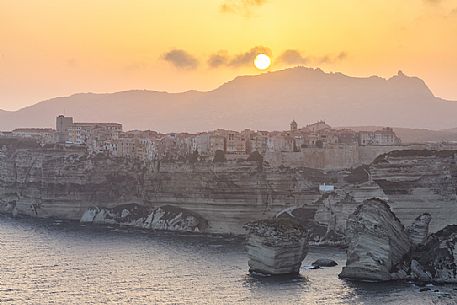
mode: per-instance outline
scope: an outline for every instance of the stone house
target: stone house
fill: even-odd
[[[394,132],[392,128],[387,127],[380,130],[372,131],[360,131],[358,134],[358,144],[362,146],[371,145],[387,146],[390,145],[400,145],[401,141]]]
[[[19,129],[15,129],[11,132],[10,136],[18,138],[27,138],[36,140],[38,142],[43,145],[46,144],[51,144],[56,142],[57,140],[57,134],[55,130],[48,128],[17,128]]]
[[[291,136],[279,134],[275,134],[277,135],[272,135],[268,138],[267,143],[267,151],[272,152],[290,152],[294,151],[294,138]]]

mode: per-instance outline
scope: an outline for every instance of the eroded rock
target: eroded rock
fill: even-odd
[[[14,200],[3,202],[0,199],[0,213],[3,213],[10,214],[14,217],[16,217],[18,213],[16,206],[16,201]]]
[[[428,237],[428,227],[432,217],[426,213],[417,217],[410,227],[404,229],[385,201],[378,199],[371,199],[364,202],[349,219],[346,233],[349,240],[349,247],[347,251],[347,262],[340,275],[341,278],[363,281],[414,280],[420,283],[457,283],[457,225],[450,225]]]
[[[345,278],[353,280],[374,282],[379,281],[386,281],[394,279],[391,274],[396,272],[395,268],[404,258],[409,252],[411,248],[411,243],[408,236],[405,231],[403,226],[384,200],[373,198],[364,201],[348,219],[347,223],[346,236],[348,240],[347,259],[346,265],[343,269],[339,276]]]
[[[424,244],[427,239],[429,232],[429,225],[432,219],[430,214],[428,213],[424,213],[416,218],[414,222],[406,229],[406,231],[413,246],[416,247],[419,245]]]
[[[286,219],[274,219],[270,220],[261,220],[248,223],[244,227],[247,231],[247,248],[249,259],[248,264],[250,268],[250,272],[255,272],[272,275],[291,274],[298,274],[303,260],[306,256],[308,251],[308,242],[305,228],[301,225],[293,221]]]
[[[116,224],[128,226],[136,226],[140,227],[150,212],[151,210],[142,205],[133,203],[131,204],[125,204],[119,205],[111,209],[105,208],[92,207],[87,209],[83,214],[80,220],[81,223],[90,223],[106,225],[107,224],[111,225]]]
[[[145,228],[157,230],[179,231],[196,232],[203,232],[207,229],[208,225],[208,221],[201,216],[189,210],[169,205],[167,205],[158,208],[151,213],[145,221],[143,227]]]
[[[181,208],[169,205],[163,206],[152,210],[142,205],[134,204],[123,204],[111,209],[94,207],[87,209],[83,214],[80,220],[81,223],[87,223],[130,226],[155,230],[179,231],[194,232],[203,232],[207,229],[208,223],[203,217],[191,211]]]
[[[427,240],[424,246],[417,249],[413,255],[423,269],[431,275],[431,281],[441,283],[457,283],[457,225],[450,225],[431,235]]]
[[[333,267],[338,265],[334,260],[328,259],[318,259],[312,263],[312,266],[323,267]]]
[[[432,279],[430,272],[426,271],[420,263],[413,259],[411,262],[410,266],[411,274],[413,278],[418,280],[422,282],[430,282]]]
[[[274,218],[281,219],[285,219],[296,222],[302,225],[306,229],[309,240],[309,243],[318,244],[322,244],[324,236],[326,236],[328,229],[327,225],[320,224],[314,219],[316,212],[316,208],[308,207],[290,207],[279,212]],[[342,239],[344,240],[344,236]]]

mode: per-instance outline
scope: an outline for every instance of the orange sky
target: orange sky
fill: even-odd
[[[253,53],[264,52],[271,54],[273,60],[272,71],[299,64],[357,76],[377,75],[389,78],[401,68],[406,74],[422,77],[437,96],[457,100],[457,0],[327,0],[319,1],[297,0],[170,0],[164,1],[142,0],[83,0],[47,1],[41,0],[19,1],[0,0],[0,109],[14,110],[51,97],[68,95],[79,92],[109,92],[132,89],[147,89],[176,92],[193,89],[210,90],[240,74],[259,73],[252,64]]]

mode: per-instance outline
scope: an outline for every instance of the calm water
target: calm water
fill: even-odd
[[[156,233],[88,227],[56,222],[50,223],[33,220],[16,220],[0,215],[0,304],[235,304],[443,304],[457,304],[457,287],[448,286],[432,287],[432,291],[420,292],[418,287],[407,283],[355,285],[338,279],[337,275],[344,261],[344,252],[330,249],[312,249],[305,261],[305,265],[320,257],[333,258],[339,263],[338,267],[315,270],[302,269],[301,277],[276,279],[253,277],[248,274],[247,259],[242,243],[238,239],[167,233]]]

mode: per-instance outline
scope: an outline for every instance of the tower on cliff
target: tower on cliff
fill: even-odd
[[[68,128],[72,126],[73,124],[73,118],[71,117],[66,117],[63,115],[58,115],[56,119],[56,129],[59,143],[62,143],[66,141],[68,132]]]
[[[293,132],[298,130],[298,126],[296,122],[295,121],[294,119],[290,124],[290,131],[291,131]]]

